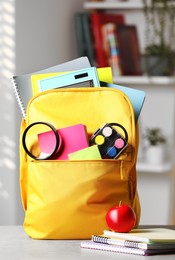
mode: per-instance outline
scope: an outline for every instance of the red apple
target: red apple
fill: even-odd
[[[106,222],[109,228],[114,231],[117,232],[128,232],[132,229],[133,229],[136,223],[136,215],[133,209],[128,205],[122,204],[124,205],[119,204],[119,206],[116,206],[109,209],[106,215]]]

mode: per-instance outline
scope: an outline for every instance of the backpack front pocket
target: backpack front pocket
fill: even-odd
[[[128,192],[130,188],[128,179],[121,179],[121,169],[122,161],[117,161],[105,160],[103,161],[58,161],[60,162],[46,161],[39,162],[33,161],[30,162],[28,167],[28,193],[26,215],[24,226],[28,235],[34,238],[66,239],[83,238],[90,238],[93,233],[101,233],[107,227],[105,221],[105,216],[109,208],[115,205],[118,205],[120,201],[129,204],[132,202]]]

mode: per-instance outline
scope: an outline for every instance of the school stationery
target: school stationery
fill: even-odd
[[[96,130],[95,133],[91,136],[90,141],[91,144],[96,144],[98,147],[101,154],[102,158],[115,159],[120,155],[127,146],[128,136],[126,129],[121,125],[116,123],[108,123],[104,125]],[[114,127],[118,127],[124,134],[124,138],[119,132],[118,133]]]
[[[158,248],[160,249],[141,249],[135,248],[125,247],[114,245],[104,244],[96,243],[92,241],[83,241],[85,242],[81,242],[81,248],[89,249],[94,250],[108,251],[109,252],[123,253],[137,255],[141,255],[145,256],[152,255],[165,254],[174,253],[175,252],[175,248],[170,248],[164,249]]]
[[[95,146],[91,146],[78,151],[70,154],[68,154],[69,159],[72,160],[97,160],[102,159],[97,145],[93,145]]]
[[[67,73],[68,73],[68,71],[66,72],[58,72],[50,73],[36,74],[32,74],[31,77],[32,86],[33,96],[39,93],[38,85],[38,81],[41,80],[52,77]],[[112,71],[111,67],[107,67],[103,68],[97,68],[98,77],[100,81],[108,82],[109,83],[113,83],[112,75]]]
[[[62,144],[62,140],[56,129],[52,124],[45,122],[35,122],[31,124],[25,129],[25,130],[22,137],[22,144],[25,151],[30,157],[36,160],[50,159],[59,151]],[[50,147],[51,146],[48,153],[41,153],[40,148],[39,150],[39,146],[36,142],[35,148],[30,151],[28,147],[30,147],[30,141],[31,137],[36,139],[37,133],[40,133],[40,135],[42,130],[43,132],[45,128],[46,129],[50,131],[47,140],[45,140],[47,143],[47,147],[49,143]]]
[[[39,80],[38,83],[38,88],[39,92],[45,91],[51,89],[65,87],[90,87],[100,87],[100,83],[98,77],[97,69],[94,67],[90,67],[92,68],[89,68],[78,70],[71,72],[59,75],[52,77],[47,78]]]
[[[114,245],[126,247],[144,249],[175,249],[175,243],[159,242],[150,243],[144,242],[133,241],[120,238],[116,238],[112,236],[98,235],[93,235],[91,240],[94,242],[98,243]]]
[[[38,74],[52,72],[62,72],[76,70],[86,68],[91,66],[87,57],[81,57],[76,59],[75,59],[61,64],[38,71],[31,73],[22,75],[14,76],[11,77],[11,82],[16,98],[19,107],[21,112],[24,119],[26,118],[26,108],[29,101],[32,97],[32,93],[31,76],[33,74]]]
[[[128,233],[120,233],[107,230],[104,230],[104,235],[113,237],[125,239],[133,241],[151,243],[159,242],[170,243],[175,243],[175,230],[173,230],[165,228],[152,228],[148,229],[134,229],[132,230]]]
[[[135,117],[136,123],[138,119],[142,109],[145,99],[146,94],[145,93],[144,91],[138,89],[132,88],[127,87],[109,83],[100,81],[100,85],[104,87],[108,87],[121,90],[122,91],[128,96],[132,104],[134,111]]]
[[[58,129],[57,132],[60,137],[61,141],[60,149],[57,149],[57,150],[52,159],[59,160],[65,160],[69,159],[68,155],[72,153],[83,149],[89,146],[88,138],[87,135],[86,126],[82,124],[77,124],[75,125],[74,125]],[[53,154],[53,150],[55,149],[55,136],[53,135],[53,131],[48,131],[50,132],[39,133],[38,136],[38,140],[41,153],[41,157],[42,159],[43,155],[48,155]]]

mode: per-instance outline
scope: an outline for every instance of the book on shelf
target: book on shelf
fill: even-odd
[[[75,30],[77,45],[78,56],[85,56],[86,54],[86,49],[84,35],[82,23],[82,15],[84,14],[80,13],[75,13]]]
[[[103,44],[103,33],[102,28],[104,28],[105,24],[123,24],[125,23],[125,20],[123,14],[106,13],[100,12],[92,12],[90,15],[90,21],[92,30],[94,46],[95,54],[97,65],[99,67],[104,67],[109,66],[109,62],[107,57],[106,56]]]
[[[94,250],[98,250],[112,252],[130,254],[135,255],[139,255],[146,256],[151,255],[164,254],[175,253],[175,248],[171,248],[163,249],[162,248],[156,249],[143,249],[128,247],[120,246],[116,245],[104,244],[98,243],[91,241],[84,241],[82,242],[81,243],[81,248]]]
[[[96,66],[96,60],[94,50],[94,46],[92,36],[92,31],[90,21],[90,14],[87,12],[77,12],[79,13],[75,13],[75,29],[78,53],[79,56],[87,56],[90,62],[91,66]]]
[[[94,50],[94,45],[92,35],[92,30],[90,22],[90,14],[86,12],[84,14],[83,12],[82,19],[82,23],[84,34],[85,43],[86,49],[86,55],[84,56],[87,56],[91,64],[91,66],[96,66],[97,64],[96,65],[96,60]]]
[[[118,46],[120,53],[120,59],[121,65],[122,75],[132,75],[130,76],[137,75],[142,75],[141,60],[140,48],[139,43],[137,31],[137,29],[135,25],[127,25],[125,24],[121,25],[121,24],[117,26],[117,32]]]
[[[110,66],[111,66],[113,73],[114,76],[120,76],[122,75],[121,62],[120,52],[118,42],[117,35],[116,24],[112,23],[106,23],[102,26],[101,31],[102,29],[102,43],[105,57],[109,65]]]

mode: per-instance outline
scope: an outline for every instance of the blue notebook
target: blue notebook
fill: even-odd
[[[103,87],[106,87],[115,88],[122,91],[127,95],[131,102],[134,110],[135,115],[135,119],[137,123],[137,121],[141,112],[145,99],[145,92],[141,90],[136,89],[127,87],[114,84],[103,82],[100,81],[100,85]]]
[[[65,87],[67,86],[78,87],[78,84],[81,88],[82,86],[89,87],[100,87],[100,83],[98,77],[97,69],[94,67],[89,67],[91,68],[82,69],[74,71],[59,75],[43,79],[39,80],[38,83],[39,92],[44,91],[51,89]],[[82,84],[84,83],[85,85]]]

